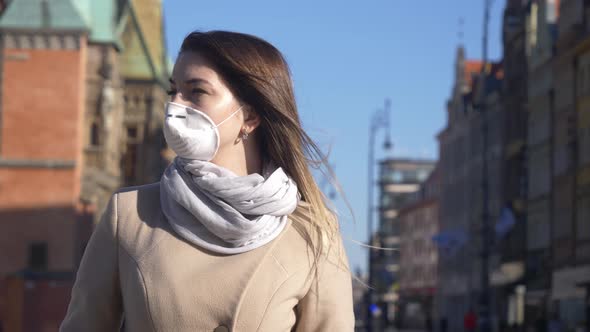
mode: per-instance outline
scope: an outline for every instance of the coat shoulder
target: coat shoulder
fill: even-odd
[[[115,194],[117,199],[119,218],[123,220],[133,218],[144,221],[149,224],[161,213],[160,198],[160,189],[159,182],[137,186],[120,188]]]
[[[134,257],[138,258],[152,246],[156,244],[162,236],[162,233],[170,233],[161,210],[160,199],[160,187],[159,182],[130,187],[125,187],[116,191],[113,199],[117,199],[117,204],[118,234],[119,242],[128,253]]]

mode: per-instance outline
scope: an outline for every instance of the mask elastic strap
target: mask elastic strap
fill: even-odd
[[[240,106],[239,108],[224,120],[222,121],[218,124],[213,127],[216,128],[217,128],[227,121],[231,118],[243,108],[243,106]]]

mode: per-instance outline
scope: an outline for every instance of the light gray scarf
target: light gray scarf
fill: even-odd
[[[160,181],[160,198],[163,212],[176,233],[189,242],[217,253],[234,254],[245,252],[259,247],[269,242],[279,235],[286,225],[288,215],[295,210],[298,203],[298,193],[296,184],[282,169],[267,165],[261,175],[256,173],[245,176],[239,176],[228,170],[210,162],[177,158],[167,167]]]

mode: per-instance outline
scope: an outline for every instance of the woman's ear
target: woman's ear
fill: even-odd
[[[246,132],[251,133],[260,125],[261,119],[259,114],[251,109],[250,107],[246,107],[245,109],[244,107],[244,128],[248,131]]]

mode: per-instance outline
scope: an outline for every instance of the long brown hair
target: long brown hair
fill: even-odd
[[[196,52],[208,59],[224,79],[234,94],[260,116],[261,124],[256,130],[263,157],[284,170],[297,183],[302,202],[292,217],[308,225],[301,225],[308,243],[312,248],[316,258],[329,247],[339,230],[338,221],[334,213],[327,205],[326,199],[313,177],[310,167],[319,168],[325,175],[333,179],[333,173],[323,153],[302,127],[297,109],[289,67],[280,51],[269,43],[257,37],[247,34],[224,31],[210,31],[208,32],[192,32],[183,41],[180,53],[189,51]]]

